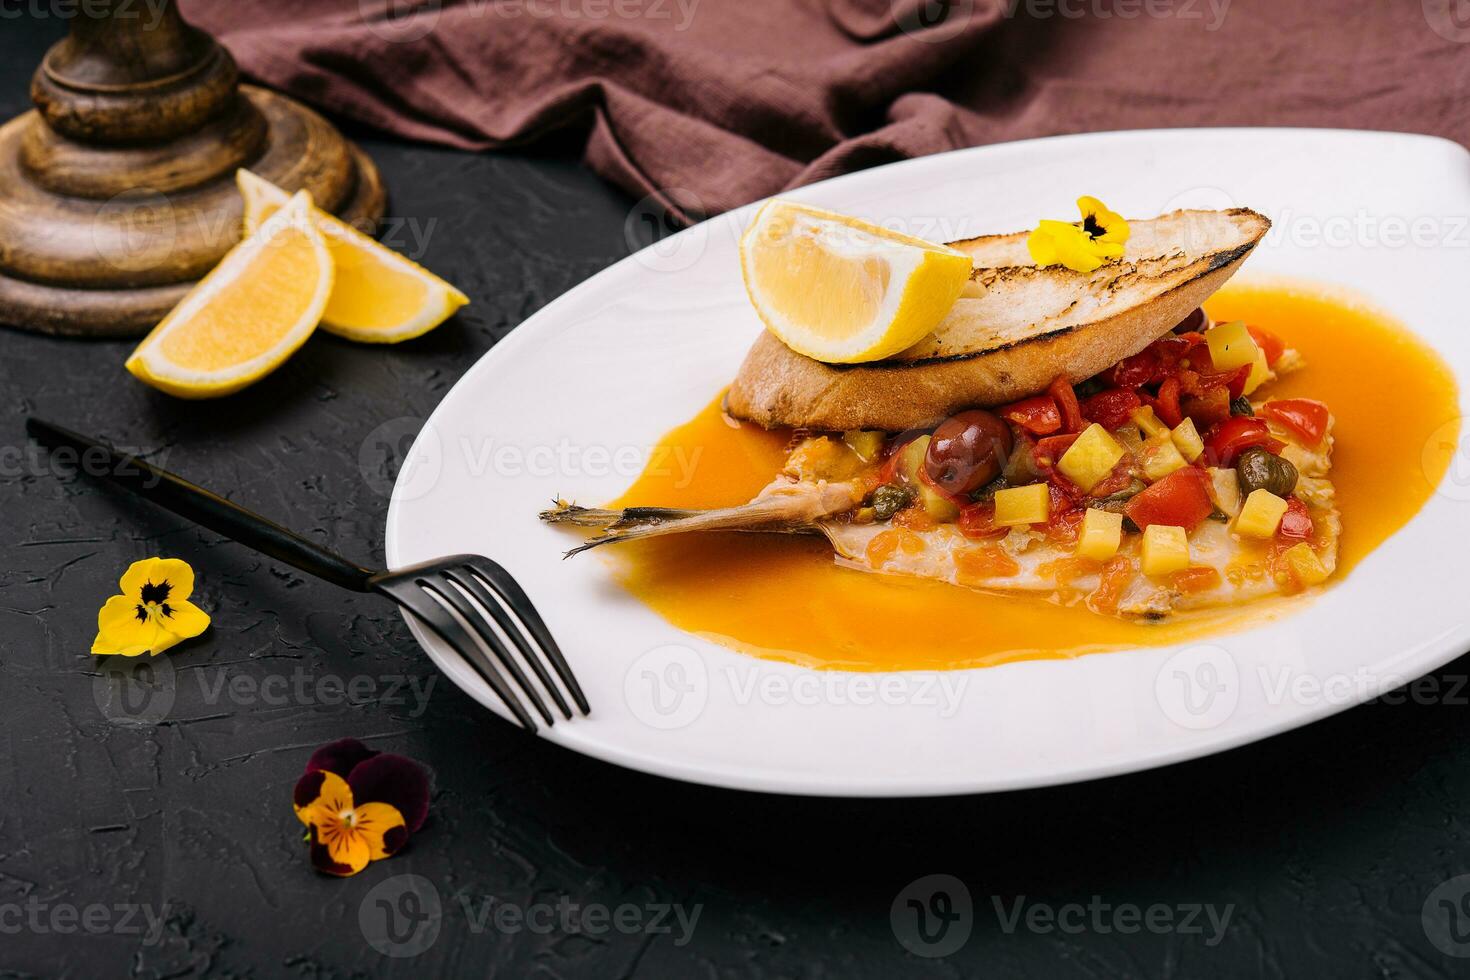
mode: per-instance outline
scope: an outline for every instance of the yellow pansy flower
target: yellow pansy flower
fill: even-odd
[[[307,802],[295,804],[295,811],[299,820],[308,827],[312,863],[319,871],[340,876],[350,876],[363,870],[370,862],[391,856],[407,842],[408,833],[403,816],[394,805],[381,802],[368,802],[354,805],[353,792],[347,781],[335,773],[323,769],[305,775],[296,790],[297,799],[310,798]]]
[[[182,560],[154,558],[134,562],[119,580],[121,595],[112,596],[98,613],[98,632],[90,652],[100,655],[138,656],[144,653],[159,654],[181,641],[199,635],[210,623],[209,615],[188,601],[194,585],[194,575],[190,566]]]
[[[1028,251],[1039,268],[1059,264],[1075,271],[1086,273],[1092,272],[1107,262],[1121,258],[1130,233],[1128,223],[1094,196],[1083,196],[1076,201],[1082,219],[1078,224],[1052,220],[1042,220],[1027,240]]]

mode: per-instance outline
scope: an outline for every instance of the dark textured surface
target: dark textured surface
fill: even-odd
[[[45,461],[23,455],[22,416],[33,412],[153,453],[153,459],[363,560],[381,561],[383,454],[363,441],[386,419],[424,416],[476,357],[536,308],[623,254],[626,202],[576,165],[554,158],[468,156],[367,140],[395,196],[389,213],[433,228],[425,260],[473,295],[471,311],[425,339],[390,350],[355,346],[321,334],[273,377],[241,396],[210,405],[176,402],[140,386],[121,370],[125,344],[67,342],[0,330],[1,451],[0,686],[0,977],[356,976],[657,977],[1438,977],[1465,976],[1470,960],[1448,958],[1427,940],[1420,913],[1437,884],[1470,871],[1470,755],[1463,659],[1439,673],[1439,696],[1357,709],[1307,729],[1182,767],[1061,789],[952,800],[868,802],[780,799],[692,787],[629,773],[555,749],[488,716],[435,674],[390,606],[312,581],[143,505],[56,475]],[[423,760],[438,774],[431,820],[405,853],[344,881],[313,874],[290,807],[290,790],[312,747],[345,734]],[[131,560],[160,552],[190,560],[202,581],[196,599],[215,616],[211,632],[158,660],[174,699],[156,725],[123,725],[88,652],[96,610]],[[699,913],[691,941],[635,930],[594,935],[553,921],[549,932],[475,930],[490,897],[513,906],[676,903]],[[1182,929],[1122,935],[1086,919],[1080,932],[1007,929],[993,902],[1168,905],[1180,919],[1197,903],[1232,912],[1222,939]],[[969,941],[947,959],[924,959],[904,951],[889,924],[889,904],[910,881],[937,872],[965,881],[976,912]],[[374,886],[412,872],[432,884],[445,908],[438,939],[417,957],[385,958],[365,942],[358,915]],[[53,18],[0,24],[0,109],[20,110],[30,67],[64,23]],[[158,942],[131,933],[119,905],[167,909]],[[366,677],[345,704],[312,689]],[[85,932],[66,916],[93,904],[108,906]]]

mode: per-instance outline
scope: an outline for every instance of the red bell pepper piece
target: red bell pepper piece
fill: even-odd
[[[1111,432],[1128,422],[1130,413],[1142,404],[1141,400],[1135,392],[1122,388],[1110,388],[1090,396],[1080,403],[1081,414],[1085,420],[1098,423]]]
[[[1248,416],[1235,416],[1227,419],[1212,428],[1205,437],[1205,458],[1212,466],[1231,467],[1240,452],[1253,446],[1262,446],[1273,452],[1278,452],[1285,445],[1272,437],[1264,420]]]
[[[1247,330],[1265,355],[1268,366],[1274,367],[1286,349],[1284,342],[1267,330],[1253,325],[1247,325]]]
[[[1007,420],[1033,434],[1044,436],[1057,432],[1062,426],[1062,417],[1056,401],[1050,395],[1042,395],[1012,403],[998,410],[998,414]]]
[[[1314,530],[1314,523],[1304,503],[1298,497],[1292,496],[1287,499],[1287,509],[1282,518],[1278,530],[1278,535],[1283,538],[1304,540],[1310,537]]]
[[[1037,441],[1034,452],[1034,457],[1039,464],[1048,468],[1053,467],[1056,463],[1078,437],[1078,433],[1069,433],[1046,437]]]
[[[1079,404],[1072,386],[1064,376],[1059,376],[1048,386],[1048,393],[1055,401],[1060,411],[1062,422],[1062,432],[1080,432],[1085,427]]]
[[[1294,398],[1272,400],[1263,405],[1260,414],[1279,423],[1303,437],[1307,444],[1315,445],[1321,441],[1328,428],[1330,416],[1327,406],[1320,402],[1308,399]]]
[[[1125,514],[1141,529],[1153,524],[1180,526],[1189,531],[1207,518],[1214,509],[1206,488],[1206,474],[1196,467],[1186,467],[1167,475],[1130,499],[1124,508]]]
[[[1153,401],[1153,406],[1157,417],[1172,429],[1181,423],[1183,418],[1180,406],[1181,383],[1178,377],[1169,377],[1161,385],[1158,392]]]

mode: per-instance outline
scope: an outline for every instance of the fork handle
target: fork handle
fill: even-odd
[[[108,466],[100,470],[87,466],[81,468],[181,516],[316,577],[353,591],[367,592],[371,572],[215,494],[129,454],[122,453],[98,441],[40,419],[30,416],[26,422],[27,431],[38,443],[49,448],[69,447],[77,451],[81,460],[104,453]]]

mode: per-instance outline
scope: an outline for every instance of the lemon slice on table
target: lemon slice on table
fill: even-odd
[[[333,263],[324,241],[311,218],[311,197],[304,192],[297,194],[253,234],[233,248],[142,341],[127,361],[125,367],[141,380],[168,393],[184,398],[208,398],[230,394],[267,375],[304,343],[320,321],[334,282]]]
[[[322,329],[352,340],[377,343],[394,343],[420,336],[440,324],[470,300],[464,293],[407,258],[320,209],[313,209],[314,217],[336,264],[336,283],[323,316]],[[243,168],[237,172],[237,184],[245,204],[245,233],[252,233],[290,198],[288,192]]]
[[[971,259],[965,253],[885,229],[851,217],[781,200],[772,200],[761,208],[740,241],[741,270],[749,297],[766,326],[791,349],[827,363],[857,363],[882,359],[904,350],[932,331],[955,303],[971,272]]]

